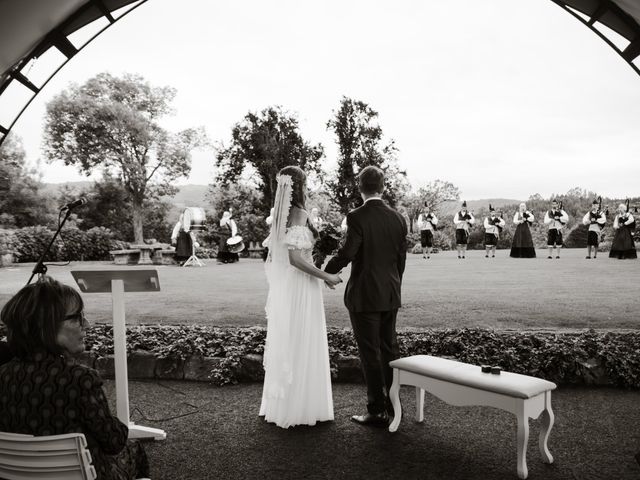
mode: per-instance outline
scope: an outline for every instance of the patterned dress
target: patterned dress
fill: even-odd
[[[102,386],[102,381],[95,370],[78,364],[61,356],[45,353],[38,353],[27,359],[15,358],[0,367],[0,431],[40,436],[73,433],[81,433],[85,435],[95,469],[99,480],[121,480],[149,476],[149,467],[145,452],[137,442],[127,442],[128,428],[111,414]]]

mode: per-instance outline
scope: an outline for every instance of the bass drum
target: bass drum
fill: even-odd
[[[194,231],[199,231],[205,229],[205,214],[204,209],[197,207],[188,207],[184,210],[183,217],[183,228],[185,232]]]

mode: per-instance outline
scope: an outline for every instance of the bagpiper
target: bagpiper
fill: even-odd
[[[422,213],[418,215],[417,225],[420,231],[420,234],[423,259],[429,259],[432,251],[434,234],[437,228],[438,220],[436,216],[431,210],[427,202],[425,202],[425,207]]]
[[[553,249],[557,248],[556,259],[559,259],[560,248],[563,246],[562,230],[569,220],[568,214],[562,209],[562,205],[559,206],[557,200],[552,200],[551,209],[545,213],[544,222],[545,224],[549,225],[547,241],[548,253],[548,259],[553,259]]]
[[[516,227],[513,237],[510,257],[515,258],[535,258],[536,255],[531,233],[530,228],[534,221],[534,217],[533,213],[527,210],[525,202],[519,205],[519,210],[514,214],[513,221]]]
[[[614,220],[613,227],[616,232],[614,237],[609,255],[610,258],[625,259],[637,259],[637,254],[633,238],[633,234],[636,225],[634,217],[629,210],[629,199],[625,204],[620,204],[618,208],[618,212]]]
[[[601,210],[601,198],[600,201],[594,200],[590,211],[585,214],[582,221],[584,225],[588,225],[587,252],[586,260],[591,258],[591,252],[593,249],[593,259],[597,258],[597,254],[601,233],[606,223],[606,212]]]
[[[472,212],[467,211],[467,204],[464,200],[461,210],[456,213],[453,220],[456,227],[456,245],[459,259],[464,259],[467,247],[469,232],[471,225],[475,224],[475,219]]]
[[[489,216],[485,217],[484,221],[485,235],[485,245],[486,251],[485,258],[489,258],[489,254],[491,251],[491,257],[494,258],[498,240],[500,233],[505,225],[505,220],[497,215],[495,209],[489,204]]]

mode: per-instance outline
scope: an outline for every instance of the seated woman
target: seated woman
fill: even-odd
[[[87,323],[84,316],[82,298],[76,290],[48,277],[24,287],[6,303],[0,314],[0,318],[6,326],[8,343],[15,357],[0,367],[0,431],[40,436],[82,432],[86,438],[98,479],[121,480],[149,476],[149,467],[145,452],[137,442],[127,442],[128,427],[111,415],[108,403],[102,388],[102,381],[95,370],[76,363],[72,357],[84,351],[84,340]]]

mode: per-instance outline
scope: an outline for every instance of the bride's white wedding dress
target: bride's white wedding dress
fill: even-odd
[[[271,278],[266,310],[268,323],[264,357],[265,375],[260,413],[266,420],[284,428],[297,425],[314,425],[319,421],[328,421],[334,418],[326,326],[323,299],[323,281],[289,265],[278,270],[278,278]],[[308,226],[293,226],[286,229],[285,242],[288,249],[300,249],[305,259],[312,263],[313,235]]]

